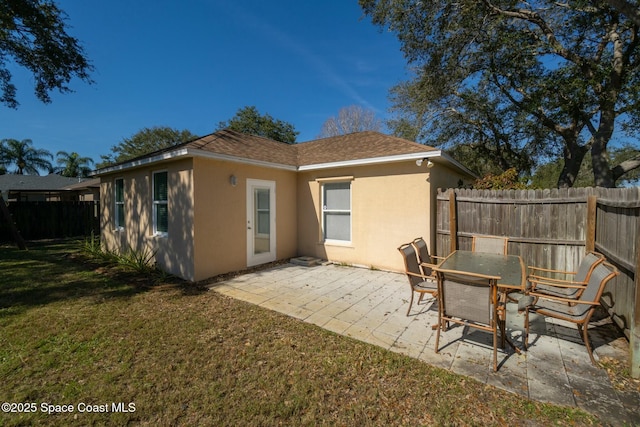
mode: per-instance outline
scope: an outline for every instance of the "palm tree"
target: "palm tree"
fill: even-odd
[[[39,175],[39,169],[51,171],[52,165],[48,159],[54,158],[51,153],[44,149],[38,149],[34,148],[30,139],[25,139],[21,141],[13,139],[3,139],[0,143],[0,163],[7,166],[15,165],[15,169],[13,173],[21,175]]]
[[[76,152],[69,153],[64,151],[59,151],[57,154],[58,159],[57,160],[58,167],[54,169],[55,173],[58,173],[63,176],[68,177],[88,177],[92,171],[91,165],[95,163],[90,157],[82,157]]]

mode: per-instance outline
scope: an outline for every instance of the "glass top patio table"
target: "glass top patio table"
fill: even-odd
[[[498,285],[503,291],[520,290],[524,290],[526,281],[524,263],[521,257],[516,255],[504,255],[456,250],[452,253],[439,264],[437,268],[448,270],[454,270],[473,273],[495,276],[499,276]]]

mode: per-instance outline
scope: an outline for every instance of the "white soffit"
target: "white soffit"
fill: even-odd
[[[108,167],[95,171],[94,175],[102,175],[108,173],[120,171],[136,167],[143,166],[162,161],[174,159],[186,155],[188,150],[183,148],[178,150],[163,153],[155,156],[143,158],[142,159],[129,161],[124,163]]]
[[[443,152],[440,151],[440,157],[448,162],[455,168],[475,178],[479,177],[473,172],[453,158],[447,154]]]
[[[428,152],[416,153],[379,157],[333,162],[314,164],[301,166],[297,169],[300,171],[308,171],[326,169],[339,167],[358,166],[405,161],[436,157],[440,155],[441,151],[430,151]]]

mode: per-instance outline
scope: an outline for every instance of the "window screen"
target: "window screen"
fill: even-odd
[[[351,241],[351,182],[340,182],[338,183],[325,183],[323,186],[323,221],[324,239],[328,240]]]

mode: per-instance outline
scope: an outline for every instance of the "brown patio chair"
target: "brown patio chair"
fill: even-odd
[[[437,295],[437,285],[435,275],[424,275],[418,261],[417,252],[411,243],[401,245],[398,249],[403,257],[405,268],[405,272],[408,278],[411,290],[411,297],[407,313],[407,317],[409,315],[413,302],[415,291],[419,294],[418,304],[420,304],[425,294],[430,294],[434,299]]]
[[[445,259],[442,257],[434,256],[429,253],[427,245],[425,240],[421,237],[414,239],[411,243],[417,252],[419,264],[422,271],[423,275],[433,277],[435,281],[435,273],[433,269],[438,263],[437,261]]]
[[[600,305],[600,299],[606,284],[619,273],[616,267],[607,262],[601,262],[596,265],[590,276],[586,287],[578,299],[565,298],[534,292],[530,292],[526,309],[525,324],[525,347],[528,347],[529,321],[529,313],[533,312],[546,317],[550,317],[567,321],[576,324],[586,347],[592,363],[596,366],[588,336],[588,325],[595,308]]]
[[[474,235],[472,239],[472,252],[480,252],[497,254],[506,255],[507,253],[508,237],[500,236]]]
[[[493,370],[497,371],[498,328],[500,329],[501,341],[501,346],[504,347],[505,336],[504,313],[504,305],[498,300],[497,282],[500,277],[458,271],[437,269],[439,312],[435,345],[435,352],[438,353],[440,333],[442,329],[446,329],[448,323],[452,322],[491,332],[493,336]]]
[[[530,284],[532,292],[569,299],[576,299],[580,297],[586,286],[593,271],[597,265],[605,261],[605,256],[597,252],[589,251],[581,262],[576,272],[569,271],[555,270],[531,266],[528,267],[528,275],[527,279]],[[567,278],[572,276],[572,280],[554,278],[548,275],[557,275]]]

